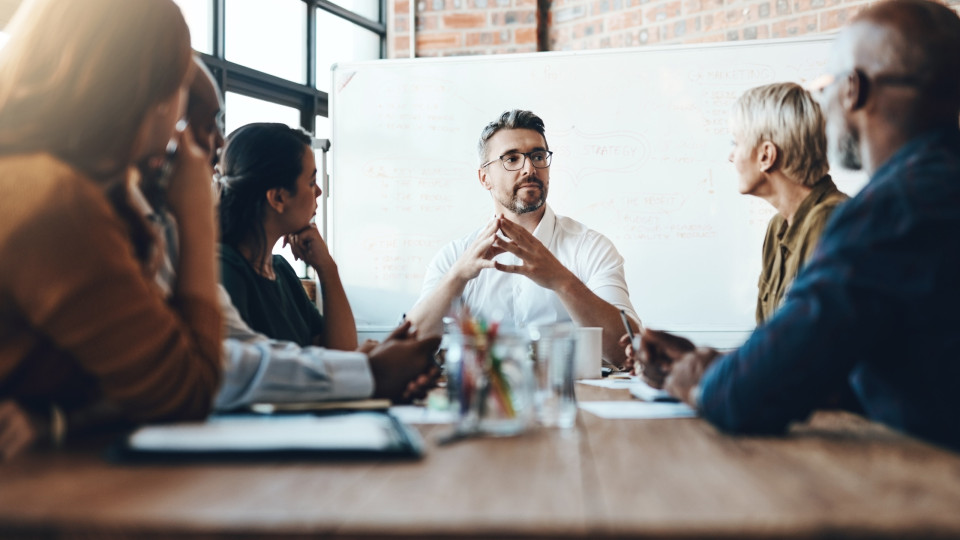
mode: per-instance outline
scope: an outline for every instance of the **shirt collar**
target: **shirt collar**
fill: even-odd
[[[798,240],[798,235],[807,216],[814,207],[825,198],[838,190],[830,175],[827,175],[822,178],[812,187],[812,191],[807,195],[798,207],[789,226],[782,233],[780,240],[780,244],[786,247],[789,251],[793,252]]]
[[[551,207],[545,203],[546,211],[532,234],[545,246],[549,246],[550,242],[553,238],[556,225],[556,216]]]

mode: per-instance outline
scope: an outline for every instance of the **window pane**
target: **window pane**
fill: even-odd
[[[315,137],[319,139],[330,139],[332,135],[332,123],[328,117],[316,116],[316,122]]]
[[[331,78],[330,69],[333,64],[358,60],[370,60],[380,58],[380,46],[381,40],[379,35],[325,11],[317,9],[317,88],[324,91],[330,92]]]
[[[225,96],[225,129],[227,134],[231,133],[236,129],[244,125],[255,122],[279,122],[293,127],[300,126],[300,113],[297,109],[232,92],[227,92]]]
[[[192,46],[195,50],[209,54],[212,54],[212,29],[213,25],[212,18],[212,0],[174,0],[179,6],[187,23],[190,30]]]
[[[296,82],[306,83],[306,59],[306,4],[301,0],[227,0],[225,5],[226,59],[251,68]]]
[[[380,22],[380,0],[331,0],[331,3],[338,5],[364,17],[376,22]]]

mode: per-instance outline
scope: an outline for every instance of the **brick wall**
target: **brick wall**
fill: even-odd
[[[792,37],[832,32],[844,25],[857,11],[870,4],[870,0],[540,0],[544,11],[543,28],[538,21],[538,0],[390,0],[390,12],[388,57],[410,57],[409,2],[414,2],[416,31],[416,56],[438,56],[532,52],[538,50],[538,31],[545,36],[541,48],[545,50],[569,50]],[[945,0],[949,4],[960,13],[960,0]]]
[[[396,0],[391,3],[388,53],[391,58],[410,57],[410,2],[414,2],[415,16],[416,56],[438,56],[537,52],[538,11],[537,0]]]
[[[828,32],[838,28],[859,10],[868,5],[868,0],[592,0],[555,0],[552,9],[553,24],[550,29],[550,50],[587,49],[614,47],[628,47],[652,44],[673,44],[790,37]]]

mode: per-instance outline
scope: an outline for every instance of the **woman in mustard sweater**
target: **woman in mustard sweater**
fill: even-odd
[[[200,418],[209,413],[220,376],[220,317],[216,295],[215,236],[209,164],[186,130],[178,134],[174,126],[182,116],[192,71],[189,30],[173,0],[86,0],[79,2],[25,1],[9,26],[10,40],[0,54],[0,411],[23,410],[52,419],[54,439],[62,439],[72,411],[88,410],[95,403],[108,403],[124,418],[135,421]],[[131,205],[129,191],[139,173],[162,161],[171,137],[180,144],[176,156],[171,158],[166,201],[182,232],[177,286],[169,303],[165,302],[150,277],[163,242]],[[4,432],[0,416],[0,439]]]

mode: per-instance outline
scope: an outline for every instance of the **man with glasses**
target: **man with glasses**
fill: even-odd
[[[853,169],[865,169],[870,175],[869,185],[834,213],[814,254],[797,278],[781,309],[740,348],[721,358],[715,350],[696,347],[679,337],[646,329],[637,358],[645,378],[698,408],[702,416],[723,429],[734,432],[765,433],[783,431],[791,421],[803,420],[843,384],[849,384],[869,418],[946,446],[960,450],[960,394],[956,388],[960,375],[960,144],[960,18],[946,6],[926,0],[888,0],[866,9],[837,37],[829,73],[818,84],[825,113],[831,162]]]
[[[640,325],[629,299],[621,255],[606,237],[569,218],[556,215],[547,203],[552,155],[546,140],[543,121],[531,111],[510,110],[482,130],[478,147],[481,164],[478,171],[479,183],[491,194],[496,215],[481,229],[444,247],[428,266],[420,299],[407,315],[422,336],[442,333],[442,319],[457,298],[474,314],[515,328],[571,320],[582,326],[603,328],[603,356],[618,366],[624,359],[624,352],[616,344],[624,328],[618,310],[625,310],[635,329]]]

